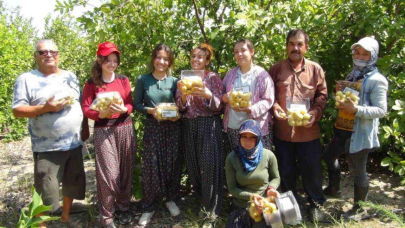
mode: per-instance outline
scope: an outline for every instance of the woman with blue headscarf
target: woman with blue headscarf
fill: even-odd
[[[280,179],[276,157],[270,150],[263,148],[262,137],[260,130],[260,126],[258,122],[254,120],[248,119],[243,122],[240,127],[238,132],[239,136],[238,146],[227,156],[225,166],[227,183],[229,191],[234,198],[232,202],[232,211],[228,218],[227,227],[239,227],[243,228],[250,227],[265,227],[265,222],[255,223],[250,218],[246,208],[251,197],[258,198],[265,196],[278,196],[277,189],[280,183]]]
[[[360,206],[359,202],[367,199],[369,183],[366,171],[366,166],[368,154],[376,150],[380,145],[378,138],[378,134],[379,118],[385,117],[387,110],[387,97],[388,83],[385,77],[379,72],[376,65],[378,57],[379,46],[377,41],[373,38],[366,36],[351,46],[353,58],[353,70],[346,76],[346,81],[353,82],[357,82],[360,87],[359,101],[358,105],[349,98],[344,102],[339,102],[339,112],[337,120],[334,126],[334,136],[324,152],[324,159],[328,167],[329,182],[329,186],[324,189],[324,194],[329,196],[340,197],[340,176],[341,174],[338,157],[345,153],[347,159],[350,172],[354,180],[354,207],[343,215],[345,219],[356,220],[361,219],[368,214],[365,209]]]

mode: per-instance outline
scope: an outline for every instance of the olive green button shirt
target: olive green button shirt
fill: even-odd
[[[263,196],[266,194],[266,190],[269,186],[273,187],[277,189],[280,183],[280,179],[276,157],[275,157],[274,153],[267,149],[263,149],[263,156],[261,161],[255,170],[244,174],[241,161],[240,161],[239,157],[235,157],[235,153],[233,150],[227,157],[225,166],[227,183],[229,191],[234,197],[234,201],[237,206],[242,207],[246,207],[251,195],[255,194]]]
[[[160,103],[175,103],[175,96],[177,87],[177,83],[178,79],[171,76],[168,76],[162,80],[158,80],[152,76],[152,72],[138,77],[134,93],[134,109],[148,116],[147,109],[156,107]]]

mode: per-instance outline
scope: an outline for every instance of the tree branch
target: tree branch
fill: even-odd
[[[209,43],[209,41],[204,30],[204,27],[199,16],[198,10],[197,7],[196,0],[193,0],[194,10],[195,8],[196,18],[198,23],[201,31],[204,37],[206,43]]]

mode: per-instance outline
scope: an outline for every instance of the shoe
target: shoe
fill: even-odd
[[[354,186],[354,204],[352,208],[347,212],[343,214],[343,218],[347,220],[353,220],[358,221],[368,216],[366,209],[363,208],[359,203],[360,201],[364,201],[363,202],[367,200],[368,191],[368,187],[358,187],[355,183]]]
[[[310,211],[310,219],[313,223],[317,223],[316,222],[324,220],[325,216],[325,213],[319,208],[311,208]]]
[[[341,192],[342,191],[338,188],[336,188],[330,186],[326,187],[323,191],[324,195],[336,198],[340,198],[342,197]]]
[[[116,211],[115,213],[117,218],[118,218],[120,226],[121,225],[126,225],[130,223],[131,223],[132,219],[131,214],[130,215],[129,211]]]
[[[151,219],[155,212],[154,211],[150,212],[142,213],[142,215],[140,219],[139,220],[138,224],[142,226],[144,226],[148,224],[151,220]]]
[[[342,215],[345,220],[350,220],[359,221],[368,216],[367,210],[358,205],[354,205],[352,209],[351,209]]]
[[[166,202],[166,204],[165,204],[170,213],[172,217],[178,216],[181,212],[180,210],[177,206],[173,201],[169,201],[171,202]]]
[[[116,228],[115,224],[113,223],[115,222],[112,222],[103,227],[106,228]]]

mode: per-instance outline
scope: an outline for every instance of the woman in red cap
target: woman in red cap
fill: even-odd
[[[131,195],[131,190],[134,162],[136,151],[136,136],[131,117],[129,115],[133,109],[130,84],[129,80],[126,76],[113,73],[120,64],[120,53],[116,45],[110,42],[106,42],[98,45],[97,58],[91,70],[92,77],[88,79],[84,87],[82,108],[85,116],[95,121],[94,126],[94,142],[96,161],[97,195],[101,222],[104,227],[112,228],[115,227],[114,220],[114,213],[118,218],[120,224],[127,224],[131,222],[131,217],[129,212]]]

